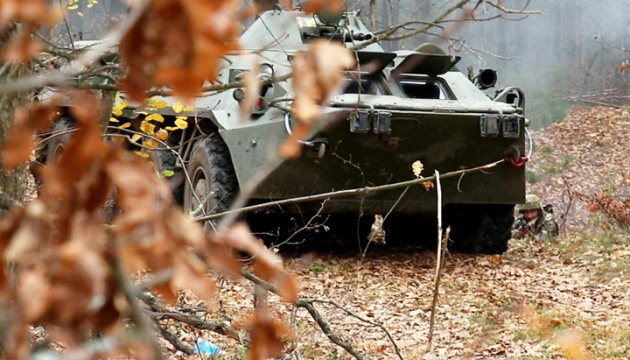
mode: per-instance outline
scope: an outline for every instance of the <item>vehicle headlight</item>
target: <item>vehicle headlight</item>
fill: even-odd
[[[520,134],[520,130],[519,117],[517,116],[505,116],[503,119],[503,136],[507,138],[519,138]]]
[[[273,66],[269,64],[265,63],[261,64],[260,71],[260,78],[267,80],[273,78],[274,72]]]
[[[499,135],[500,115],[496,114],[485,114],[480,116],[480,124],[481,136],[488,137],[495,137]]]

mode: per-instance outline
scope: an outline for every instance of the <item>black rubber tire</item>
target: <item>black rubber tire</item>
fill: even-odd
[[[164,172],[168,170],[173,171],[174,174],[179,173],[177,167],[177,156],[172,151],[164,150],[164,145],[159,145],[156,151],[150,151],[150,158],[160,176],[164,177],[169,184],[171,186],[175,202],[179,205],[183,205],[184,197],[184,188],[185,182],[182,176],[174,176],[169,178],[165,177]],[[166,144],[171,147],[177,147],[180,143],[180,134],[174,133],[167,139]]]
[[[212,135],[196,142],[193,146],[187,168],[192,184],[197,190],[197,195],[202,202],[207,196],[210,191],[214,192],[208,199],[205,204],[205,214],[214,214],[228,210],[235,198],[239,189],[237,180],[228,147],[217,133]],[[193,194],[193,189],[187,180],[184,185],[184,209],[188,211],[194,211],[199,205]],[[205,181],[205,186],[199,184],[202,175]],[[199,186],[205,187],[204,191],[199,191]]]
[[[477,206],[467,206],[456,210],[447,214],[446,225],[452,227],[449,246],[450,248],[461,252],[479,254],[502,254],[508,249],[508,245],[514,220],[514,205],[479,205]]]
[[[62,154],[58,151],[66,147],[69,143],[71,139],[72,133],[68,132],[58,136],[54,136],[44,143],[42,147],[36,150],[36,160],[30,164],[30,170],[33,175],[38,193],[41,190],[42,180],[39,175],[42,167],[56,160],[57,155]],[[73,118],[67,115],[60,118],[55,124],[49,135],[43,135],[39,138],[43,140],[57,133],[64,132],[71,130],[74,126],[75,122]]]
[[[42,149],[41,153],[43,164],[48,164],[53,162],[58,158],[68,145],[70,143],[73,133],[68,131],[73,129],[75,125],[75,120],[71,117],[67,115],[64,115],[56,122],[53,128],[52,133],[53,138],[50,139],[44,149]],[[53,135],[64,132],[63,134],[58,136]]]

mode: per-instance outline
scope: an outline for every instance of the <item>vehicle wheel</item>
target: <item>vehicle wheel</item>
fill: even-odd
[[[74,125],[74,120],[69,116],[62,116],[55,124],[50,134],[45,136],[41,136],[40,139],[46,139],[50,137],[50,140],[45,142],[40,148],[36,150],[36,161],[32,162],[29,167],[34,178],[38,193],[41,190],[42,180],[39,175],[42,167],[55,161],[63,152],[70,141],[72,133],[67,131],[72,129]],[[60,133],[64,133],[61,135],[55,135]]]
[[[40,157],[42,161],[42,164],[49,164],[57,160],[63,153],[70,142],[72,135],[71,131],[74,127],[75,121],[72,117],[66,115],[61,117],[56,123],[53,128],[51,136],[53,136],[43,149],[42,149]]]
[[[200,206],[200,201],[204,203],[203,208],[206,214],[213,214],[228,210],[238,192],[238,184],[228,147],[217,133],[194,143],[187,168],[191,183],[186,181],[184,187],[184,209],[195,213]]]
[[[155,150],[150,152],[150,158],[160,176],[164,177],[171,187],[173,193],[174,199],[177,204],[182,205],[184,200],[184,181],[183,177],[179,176],[177,169],[177,156],[172,151],[166,150],[164,146],[160,144]],[[167,139],[166,143],[168,146],[175,147],[179,145],[179,134],[173,134]],[[173,177],[166,177],[164,172],[169,170],[178,175],[174,175]]]
[[[508,242],[511,237],[511,231],[514,220],[514,205],[488,205],[486,206],[467,206],[448,213],[446,221],[447,225],[451,225],[452,229],[451,233],[449,247],[458,251],[469,253],[486,254],[502,254],[508,249]]]

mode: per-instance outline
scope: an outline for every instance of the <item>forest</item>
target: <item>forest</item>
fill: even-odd
[[[7,359],[460,359],[629,359],[630,171],[628,160],[630,133],[630,1],[613,0],[0,0],[0,255],[0,354]]]

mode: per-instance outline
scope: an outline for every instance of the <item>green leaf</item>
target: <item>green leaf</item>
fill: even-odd
[[[164,176],[168,178],[173,176],[176,173],[172,170],[164,170],[163,173]]]

